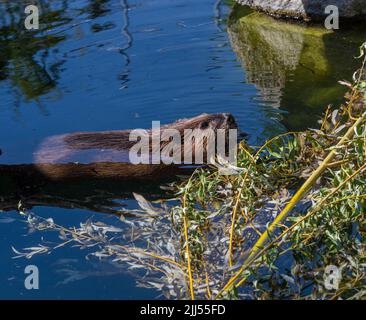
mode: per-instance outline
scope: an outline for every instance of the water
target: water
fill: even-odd
[[[361,61],[354,58],[359,55],[359,46],[366,40],[366,24],[362,22],[349,25],[342,24],[337,32],[330,31],[318,26],[307,26],[274,19],[259,13],[255,13],[244,7],[237,7],[232,15],[229,33],[233,47],[246,72],[246,82],[255,84],[260,93],[260,100],[284,112],[281,116],[281,123],[289,130],[301,130],[310,127],[316,127],[323,112],[327,105],[337,105],[342,102],[346,89],[338,83],[339,79],[351,81],[353,72],[360,67]]]
[[[350,79],[357,62],[352,61],[363,34],[359,32],[353,37],[310,31],[301,26],[291,27],[263,16],[251,20],[251,12],[241,9],[229,17],[230,4],[214,0],[153,0],[129,1],[109,0],[40,1],[42,32],[24,31],[22,27],[22,1],[0,2],[0,137],[0,164],[32,163],[32,153],[40,142],[48,136],[68,132],[110,130],[130,128],[148,128],[155,119],[167,124],[181,118],[194,116],[201,113],[230,112],[234,115],[241,129],[249,134],[249,143],[256,144],[288,128],[295,130],[315,125],[326,104],[339,101],[344,89],[336,84],[336,79]],[[16,180],[4,175],[0,179],[0,205],[5,212],[0,214],[1,255],[0,278],[0,298],[93,298],[104,299],[157,298],[160,292],[138,288],[135,281],[136,273],[109,264],[85,260],[87,251],[65,246],[47,255],[37,256],[31,260],[15,259],[11,246],[19,249],[40,243],[44,240],[57,242],[57,235],[48,232],[28,234],[28,229],[15,210],[19,200],[40,216],[51,217],[59,224],[72,227],[90,218],[118,226],[122,225],[117,216],[108,214],[123,207],[136,208],[136,202],[131,199],[133,190],[153,199],[163,195],[157,186],[124,185],[118,182],[41,183],[22,177]],[[24,266],[35,263],[40,269],[40,291],[29,291],[24,288]]]

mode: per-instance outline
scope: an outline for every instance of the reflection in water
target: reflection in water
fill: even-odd
[[[46,94],[56,87],[63,65],[66,61],[67,55],[58,55],[58,49],[51,50],[69,37],[68,31],[73,31],[72,39],[81,40],[86,37],[81,25],[99,17],[103,17],[112,10],[108,7],[110,0],[91,0],[83,7],[78,9],[79,14],[75,16],[75,9],[70,1],[22,1],[0,1],[0,14],[1,18],[0,31],[0,81],[10,80],[17,96],[21,95],[27,100],[35,100],[39,97]],[[41,30],[24,30],[24,6],[34,2],[40,9]],[[128,15],[129,7],[127,0],[121,0],[122,11],[124,21],[121,34],[126,38],[126,45],[119,50],[126,60],[126,67],[130,62],[130,58],[126,51],[132,46],[133,40],[128,30],[129,24],[129,19]],[[96,33],[114,28],[115,24],[109,20],[101,24],[97,23],[90,24],[91,32]],[[122,71],[120,77],[124,86],[128,80],[129,69]],[[75,50],[82,54],[88,46],[84,46]]]
[[[222,8],[223,2],[222,0],[216,0],[215,4],[214,5],[214,11],[215,17],[214,15],[215,22],[219,30],[219,31],[223,31],[222,25],[223,19],[223,12]]]
[[[50,53],[48,50],[66,38],[60,35],[49,35],[44,33],[40,30],[25,30],[23,25],[24,21],[24,10],[23,1],[19,1],[11,2],[7,1],[0,3],[0,15],[8,18],[3,20],[0,29],[0,81],[9,79],[12,83],[13,87],[18,89],[23,96],[28,100],[37,98],[37,97],[46,93],[55,86],[63,60],[61,60],[51,63],[46,63],[48,57]],[[46,25],[61,25],[66,23],[70,20],[63,15],[63,8],[52,8],[50,2],[43,1],[41,6],[42,22]]]
[[[130,24],[129,19],[128,13],[130,8],[129,7],[127,0],[121,0],[122,11],[123,13],[124,23],[122,27],[122,34],[126,39],[127,40],[125,45],[120,49],[120,53],[125,57],[126,61],[126,70],[125,70],[120,74],[119,78],[122,82],[121,84],[121,88],[127,88],[127,84],[129,80],[129,75],[130,71],[129,71],[128,67],[131,61],[130,62],[130,57],[127,52],[128,49],[132,47],[133,43],[133,38],[131,34],[128,29]]]
[[[236,6],[231,18],[229,29],[229,34],[233,48],[242,63],[246,73],[247,81],[256,85],[260,92],[262,100],[288,112],[283,115],[283,122],[288,129],[298,130],[311,126],[316,126],[316,122],[328,104],[336,104],[341,102],[345,89],[336,82],[345,79],[350,80],[353,72],[359,66],[359,61],[354,59],[358,52],[358,48],[364,40],[366,33],[366,24],[360,25],[337,32],[329,31],[320,27],[302,25],[276,20],[263,14],[254,12],[248,8]]]
[[[17,210],[20,200],[23,207],[30,210],[36,207],[55,207],[69,209],[78,209],[93,211],[91,212],[114,214],[118,215],[123,214],[124,200],[133,198],[131,190],[137,193],[145,195],[149,199],[160,199],[167,196],[167,192],[161,189],[160,185],[171,180],[171,178],[159,181],[159,183],[152,181],[121,181],[120,179],[106,178],[79,178],[54,180],[45,176],[34,167],[30,165],[18,166],[12,166],[0,165],[0,211],[10,211]],[[187,174],[191,171],[182,171]]]
[[[87,5],[86,7],[79,11],[82,13],[87,13],[89,19],[95,19],[99,17],[105,16],[106,14],[110,12],[110,10],[108,7],[108,2],[111,0],[91,0]]]

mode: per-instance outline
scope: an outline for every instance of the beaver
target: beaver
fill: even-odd
[[[120,130],[116,131],[88,132],[79,132],[54,136],[45,139],[34,154],[34,164],[40,172],[53,179],[76,178],[84,176],[91,177],[146,178],[154,178],[166,174],[172,174],[177,171],[177,166],[173,165],[157,164],[133,164],[130,160],[130,149],[136,145],[136,141],[130,141],[132,130]],[[216,133],[218,129],[224,129],[226,133],[231,129],[237,129],[237,125],[233,116],[227,112],[218,114],[204,114],[188,119],[180,119],[173,123],[161,126],[159,134],[168,129],[175,129],[183,137],[186,129],[197,130],[199,137],[194,137],[192,145],[192,155],[197,151],[197,139],[208,139],[206,132]],[[153,140],[155,134],[152,128],[148,130],[141,130],[141,135]],[[162,151],[171,140],[159,142],[158,148]],[[203,149],[205,155],[207,145],[206,141],[198,146]],[[180,141],[179,146],[184,155],[184,144]],[[153,149],[152,144],[149,144],[149,154]],[[162,153],[162,157],[167,156]]]

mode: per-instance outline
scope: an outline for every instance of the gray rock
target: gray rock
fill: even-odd
[[[280,16],[300,18],[307,20],[316,19],[326,16],[325,9],[328,5],[333,5],[338,6],[340,17],[349,18],[365,15],[366,13],[366,0],[236,0],[238,3],[251,6],[253,8],[264,11],[268,13]]]

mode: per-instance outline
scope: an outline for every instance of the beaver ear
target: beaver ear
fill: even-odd
[[[204,121],[200,123],[200,129],[207,129],[209,126],[209,122],[208,121]]]
[[[225,120],[228,122],[233,123],[235,122],[235,120],[233,116],[229,113],[224,113]]]

